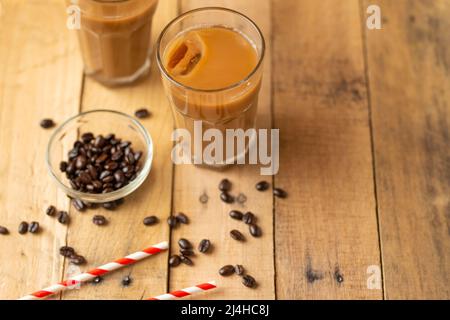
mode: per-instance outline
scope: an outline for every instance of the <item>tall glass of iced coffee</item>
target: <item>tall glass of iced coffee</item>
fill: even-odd
[[[201,8],[186,13],[173,20],[163,31],[157,43],[157,61],[162,74],[163,83],[172,108],[177,128],[185,129],[191,134],[192,140],[198,140],[201,134],[203,152],[210,144],[208,140],[218,139],[217,133],[223,136],[223,150],[214,150],[213,161],[206,159],[197,159],[204,155],[193,149],[199,147],[198,143],[191,142],[191,154],[193,163],[211,165],[219,167],[237,162],[240,158],[244,157],[248,149],[255,141],[255,136],[251,134],[246,135],[245,147],[241,149],[232,134],[237,130],[248,132],[255,127],[258,98],[261,83],[265,44],[262,33],[252,20],[238,12],[223,8]]]
[[[148,72],[150,65],[150,55],[151,49],[150,45],[152,20],[159,0],[65,0],[70,5],[76,6],[79,10],[81,21],[78,35],[86,74],[106,85],[117,85],[128,84],[133,82]]]

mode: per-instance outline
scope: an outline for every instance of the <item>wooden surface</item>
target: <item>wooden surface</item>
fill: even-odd
[[[450,299],[450,156],[449,152],[450,104],[450,1],[440,0],[426,3],[414,0],[378,1],[384,22],[380,31],[366,29],[367,6],[373,1],[253,0],[217,0],[213,4],[237,9],[254,19],[265,34],[268,52],[258,114],[259,128],[280,128],[280,172],[268,181],[289,192],[289,198],[283,200],[255,191],[254,184],[262,179],[257,166],[237,166],[225,171],[213,171],[190,166],[174,166],[170,160],[172,117],[156,65],[152,66],[151,76],[132,87],[109,89],[84,76],[75,32],[66,29],[65,4],[60,0],[2,0],[0,10],[0,208],[0,224],[11,230],[9,235],[0,237],[0,299],[14,299],[65,278],[71,267],[57,252],[64,243],[73,246],[88,259],[85,270],[163,240],[170,240],[172,253],[176,251],[178,238],[185,237],[197,244],[201,238],[210,238],[215,248],[209,255],[196,254],[194,267],[167,268],[168,252],[108,275],[100,285],[88,285],[55,297],[65,299],[139,299],[210,279],[218,280],[221,289],[196,298],[219,299],[355,299]],[[51,181],[45,166],[45,148],[52,130],[42,130],[38,124],[41,118],[50,117],[59,123],[79,112],[101,107],[131,113],[146,105],[154,116],[142,122],[152,135],[155,145],[155,157],[150,177],[116,212],[93,210],[80,214],[70,207],[68,199]],[[230,219],[226,213],[234,208],[256,212],[263,231],[261,239],[249,238],[245,245],[231,240],[227,234],[233,227],[245,231],[244,226]],[[153,29],[153,41],[167,23],[181,12],[213,3],[205,0],[160,0]],[[227,263],[241,263],[259,281],[259,287],[253,290],[243,287],[237,277],[221,278],[216,271]],[[244,206],[223,204],[218,198],[217,184],[226,176],[233,182],[232,194],[245,193],[248,199]],[[62,226],[43,212],[50,203],[69,211],[72,221],[69,227]],[[191,224],[170,231],[165,221],[169,214],[184,211],[190,218]],[[39,235],[18,235],[17,228],[21,220],[39,221],[43,229]],[[93,225],[91,220],[94,213],[105,214],[111,222],[105,229]],[[143,227],[142,218],[156,214],[162,222],[151,228]],[[134,283],[126,289],[119,284],[124,275],[131,275]],[[205,192],[209,197],[208,204],[201,204],[198,199]]]

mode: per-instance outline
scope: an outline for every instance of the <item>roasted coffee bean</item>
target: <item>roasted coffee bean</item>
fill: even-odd
[[[194,252],[190,249],[180,249],[180,254],[183,256],[193,256],[194,254]]]
[[[79,152],[79,148],[73,148],[73,149],[69,151],[68,156],[69,160],[74,160],[77,156],[78,158]]]
[[[134,153],[134,157],[136,162],[138,162],[141,158],[143,153],[140,151],[138,151]]]
[[[97,179],[98,175],[97,169],[91,164],[89,164],[85,167],[87,167],[88,172],[92,179]]]
[[[104,186],[106,185],[102,186],[105,188],[102,192],[103,194],[112,192],[115,190],[112,187],[112,183],[110,188],[110,186]],[[110,210],[114,210],[115,208],[115,206],[109,205],[105,205],[104,203],[103,207]]]
[[[60,255],[64,257],[69,257],[75,254],[75,250],[71,247],[67,246],[62,246],[59,250]]]
[[[259,191],[266,191],[270,186],[270,184],[266,181],[262,181],[258,182],[255,186],[255,188]]]
[[[6,227],[0,226],[0,234],[3,235],[7,235],[9,232],[7,228]]]
[[[92,182],[92,179],[90,175],[86,172],[81,172],[79,175],[78,179],[79,183],[84,184],[82,185],[89,184]]]
[[[235,270],[233,266],[231,265],[226,265],[219,269],[219,274],[222,276],[229,276],[235,273]]]
[[[144,218],[143,222],[145,224],[143,225],[150,226],[156,224],[158,222],[158,218],[155,216],[151,216]]]
[[[81,155],[76,158],[76,162],[75,165],[77,169],[85,169],[87,164],[87,158],[83,155]]]
[[[68,164],[66,161],[61,161],[59,167],[60,171],[62,172],[66,172]]]
[[[245,272],[245,270],[242,265],[235,265],[234,268],[235,273],[240,276],[242,276]]]
[[[45,129],[52,128],[55,124],[53,120],[51,119],[44,119],[40,121],[40,126]]]
[[[94,138],[94,137],[93,133],[89,132],[82,134],[81,139],[85,144],[87,144],[91,142]]]
[[[211,244],[210,240],[206,239],[203,239],[199,244],[198,248],[199,252],[204,253],[208,252],[211,246]]]
[[[231,182],[227,179],[222,179],[224,180],[220,180],[222,181],[220,182],[218,187],[220,191],[225,192],[230,191],[231,187]]]
[[[187,224],[189,223],[189,219],[188,218],[185,214],[181,212],[176,215],[176,218],[178,222],[183,224]]]
[[[80,211],[80,212],[85,210],[86,208],[86,206],[82,200],[78,199],[73,199],[72,202],[73,207],[78,211]]]
[[[46,215],[50,216],[54,216],[56,213],[56,208],[54,206],[50,205],[46,210]]]
[[[102,171],[99,177],[99,179],[103,181],[103,179],[105,179],[107,177],[112,175],[112,172],[107,170],[103,170],[105,171]]]
[[[192,260],[191,259],[187,257],[182,255],[181,257],[180,255],[181,262],[187,265],[192,266],[193,264]]]
[[[254,224],[250,224],[249,227],[250,234],[254,237],[260,237],[262,234],[261,228],[258,225]]]
[[[30,223],[28,228],[28,232],[32,233],[36,233],[38,232],[40,227],[38,222],[34,221]]]
[[[256,281],[253,277],[249,275],[246,275],[242,277],[242,282],[244,285],[245,286],[251,288],[255,288],[256,286]]]
[[[192,248],[192,244],[186,239],[182,238],[178,241],[178,243],[180,247],[180,248],[185,249],[190,249]]]
[[[176,227],[178,223],[178,219],[177,221],[176,217],[172,216],[170,216],[167,220],[168,225],[172,228]]]
[[[230,204],[234,202],[234,197],[230,195],[230,194],[226,192],[222,192],[220,195],[220,198],[223,202],[228,203]]]
[[[129,154],[128,152],[128,154],[125,159],[126,159],[126,162],[131,165],[133,165],[135,163],[135,159],[134,154],[130,152]]]
[[[121,282],[124,287],[125,285],[125,287],[130,285],[132,283],[132,279],[131,277],[127,275],[127,276],[124,277]]]
[[[80,255],[74,254],[70,256],[70,262],[75,265],[82,265],[86,263],[86,259],[82,256]]]
[[[108,158],[108,154],[106,153],[102,153],[101,155],[96,158],[95,163],[97,164],[101,164],[105,162]]]
[[[231,232],[230,230],[230,235],[234,240],[239,241],[245,241],[245,238],[241,232],[237,230],[232,230]]]
[[[105,189],[108,187],[106,186],[105,185],[105,184],[110,183],[114,181],[114,177],[112,176],[108,176],[102,179],[103,184],[104,182],[103,188]],[[112,184],[111,185],[112,187]]]
[[[119,151],[115,152],[113,155],[112,153],[111,160],[114,161],[118,161],[123,157],[123,153],[122,151]]]
[[[109,142],[101,135],[100,135],[96,137],[94,141],[94,146],[101,149],[102,148]]]
[[[125,177],[123,172],[121,170],[117,170],[114,174],[114,179],[115,177],[116,182],[123,183],[125,181]]]
[[[146,118],[150,116],[150,113],[146,108],[142,108],[135,111],[135,116],[140,119],[142,119]]]
[[[59,223],[64,224],[68,224],[70,219],[68,213],[65,211],[60,211],[58,214],[58,218],[57,218]]]
[[[102,282],[103,280],[103,278],[99,276],[95,277],[92,281],[94,284],[98,284]]]
[[[101,189],[103,184],[100,181],[96,180],[92,182],[92,184],[95,190],[99,190]]]
[[[255,215],[251,212],[247,212],[244,214],[242,219],[245,224],[251,224],[255,223],[256,219]]]
[[[113,161],[109,161],[104,167],[105,169],[109,171],[113,171],[117,169],[119,166],[119,164],[118,163]]]
[[[178,266],[181,262],[180,256],[176,255],[172,255],[169,259],[169,266],[174,267]]]
[[[101,215],[95,215],[93,218],[93,223],[99,226],[102,226],[107,224],[107,221],[105,217]]]
[[[287,196],[287,192],[280,188],[275,188],[273,191],[273,193],[276,197],[281,198],[286,198]]]
[[[234,219],[238,220],[242,220],[243,216],[243,213],[241,211],[235,210],[233,210],[229,212],[229,216]]]
[[[23,234],[27,233],[28,229],[28,223],[24,221],[20,223],[18,229],[19,234]]]

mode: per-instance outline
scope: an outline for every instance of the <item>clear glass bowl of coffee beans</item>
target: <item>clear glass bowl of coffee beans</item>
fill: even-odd
[[[144,181],[150,172],[153,155],[153,143],[150,135],[140,122],[128,115],[120,112],[109,110],[94,110],[79,114],[67,120],[55,131],[50,139],[47,150],[46,160],[49,172],[54,181],[69,197],[91,203],[107,203],[123,198],[137,189]]]

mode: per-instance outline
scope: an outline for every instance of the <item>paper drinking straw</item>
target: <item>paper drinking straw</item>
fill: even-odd
[[[172,300],[180,298],[194,294],[217,288],[216,283],[215,281],[211,281],[209,282],[200,284],[180,290],[175,291],[165,294],[150,298],[146,299],[147,300]]]
[[[106,264],[84,273],[77,275],[57,284],[48,287],[21,298],[18,300],[39,300],[65,290],[78,284],[94,279],[95,277],[103,275],[131,264],[168,249],[168,242],[162,242],[140,251],[136,252],[125,257]]]

